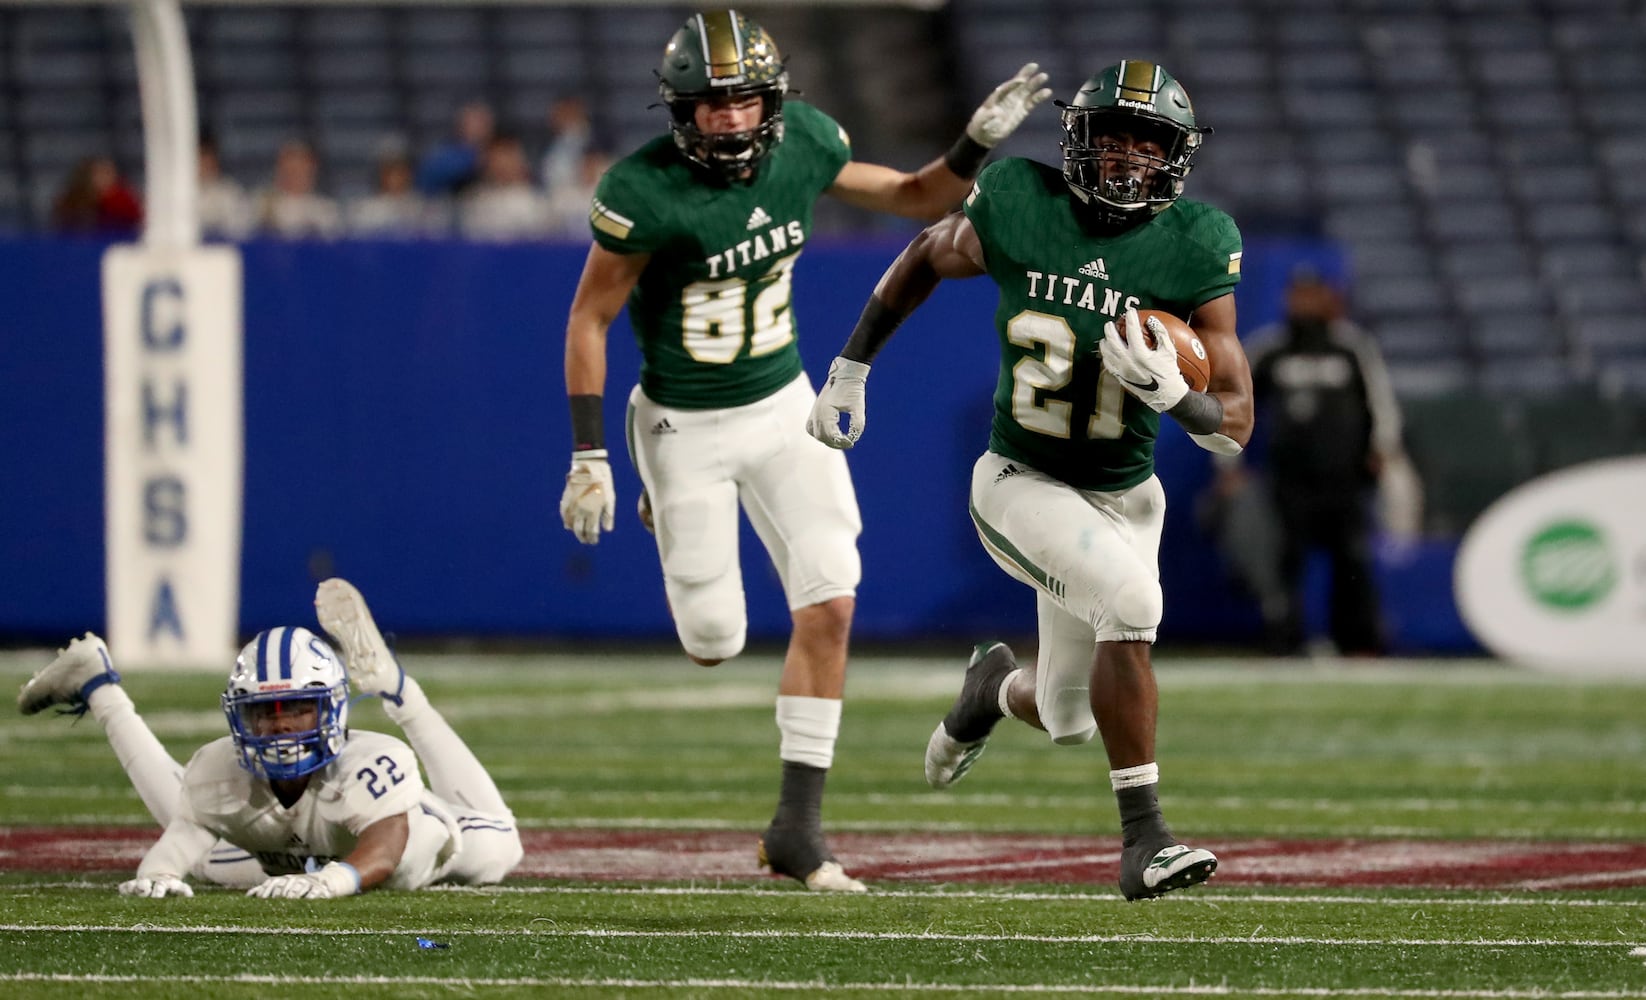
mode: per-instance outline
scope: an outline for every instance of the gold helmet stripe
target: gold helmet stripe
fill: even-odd
[[[1122,62],[1118,77],[1117,98],[1137,101],[1152,104],[1161,86],[1161,70],[1157,65],[1150,62],[1126,60]]]
[[[742,64],[743,42],[738,15],[735,10],[719,10],[696,15],[703,46],[703,58],[711,82],[740,76],[745,72]]]

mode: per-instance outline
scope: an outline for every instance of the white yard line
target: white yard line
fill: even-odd
[[[1172,897],[1156,905],[1186,906],[1205,903],[1313,904],[1363,906],[1400,906],[1605,908],[1638,909],[1646,906],[1646,900],[1508,896],[1467,897],[1451,896],[1391,896],[1257,893],[1245,894],[1198,889]],[[811,896],[794,888],[769,888],[709,885],[660,886],[655,887],[499,885],[480,888],[438,884],[421,891],[483,895],[587,895],[789,897],[798,900],[832,898],[828,896]],[[885,889],[873,888],[869,899],[983,899],[1004,902],[1039,902],[1060,901],[1133,906],[1112,890],[1066,893],[932,889]],[[43,880],[0,884],[0,897],[9,892],[72,889],[112,893],[114,882]],[[213,886],[202,891],[217,892]]]
[[[1195,935],[1119,934],[1057,935],[918,932],[893,932],[735,929],[729,930],[624,930],[558,927],[430,931],[429,927],[373,928],[254,927],[237,925],[158,926],[152,925],[0,924],[0,932],[41,933],[114,933],[200,935],[291,935],[333,937],[349,937],[430,934],[444,938],[487,937],[689,940],[811,940],[824,939],[872,942],[1037,943],[1041,944],[1298,945],[1333,947],[1388,947],[1573,948],[1606,949],[1636,947],[1631,941],[1539,939],[1493,939],[1341,938],[1282,935]]]
[[[1317,987],[1277,988],[1217,985],[1150,985],[1140,984],[1082,985],[963,983],[780,981],[745,979],[655,979],[544,977],[499,978],[340,976],[279,976],[244,974],[229,976],[170,975],[164,976],[18,973],[0,975],[0,982],[255,984],[282,985],[388,985],[468,988],[499,987],[658,989],[703,989],[742,992],[763,990],[814,993],[865,991],[900,993],[927,992],[974,994],[980,993],[1179,996],[1364,997],[1433,998],[1440,1000],[1628,1000],[1646,997],[1646,991],[1463,990],[1426,990],[1371,987],[1345,988]]]

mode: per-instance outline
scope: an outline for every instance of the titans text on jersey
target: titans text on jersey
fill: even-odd
[[[1114,288],[1102,289],[1103,304],[1099,308],[1094,283],[1078,278],[1030,270],[1025,272],[1029,285],[1026,295],[1031,299],[1038,298],[1101,313],[1110,318],[1118,318],[1127,308],[1141,308],[1142,299],[1134,295],[1128,295]],[[1075,289],[1079,289],[1078,300],[1075,295]],[[1040,290],[1044,280],[1044,291]]]
[[[797,248],[806,240],[806,231],[797,219],[783,225],[775,226],[765,234],[740,241],[737,245],[715,254],[706,260],[710,279],[718,278],[722,272],[729,273],[783,252],[791,245]]]

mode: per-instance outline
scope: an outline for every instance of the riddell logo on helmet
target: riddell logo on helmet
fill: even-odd
[[[739,73],[729,76],[718,76],[710,75],[708,81],[711,86],[728,86],[741,84],[747,82],[748,78],[747,73]]]
[[[1154,103],[1121,98],[1116,101],[1118,106],[1150,111],[1154,110]]]

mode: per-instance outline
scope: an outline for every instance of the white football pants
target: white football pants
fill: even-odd
[[[1090,675],[1098,641],[1154,641],[1162,613],[1162,597],[1158,579],[1158,553],[1166,502],[1159,481],[1153,477],[1127,490],[1110,493],[1079,489],[999,454],[987,452],[974,465],[970,496],[972,517],[985,550],[1006,573],[1036,590],[1040,642],[1035,703],[1049,735],[1058,743],[1082,743],[1097,731],[1089,700]]]
[[[636,386],[630,397],[627,437],[632,458],[650,498],[667,595],[682,647],[701,659],[726,659],[742,650],[746,633],[747,617],[738,549],[738,508],[740,503],[773,562],[791,610],[854,594],[862,572],[856,542],[862,524],[845,456],[810,437],[803,428],[816,396],[805,373],[766,399],[738,407],[708,410],[677,409],[656,404]]]

